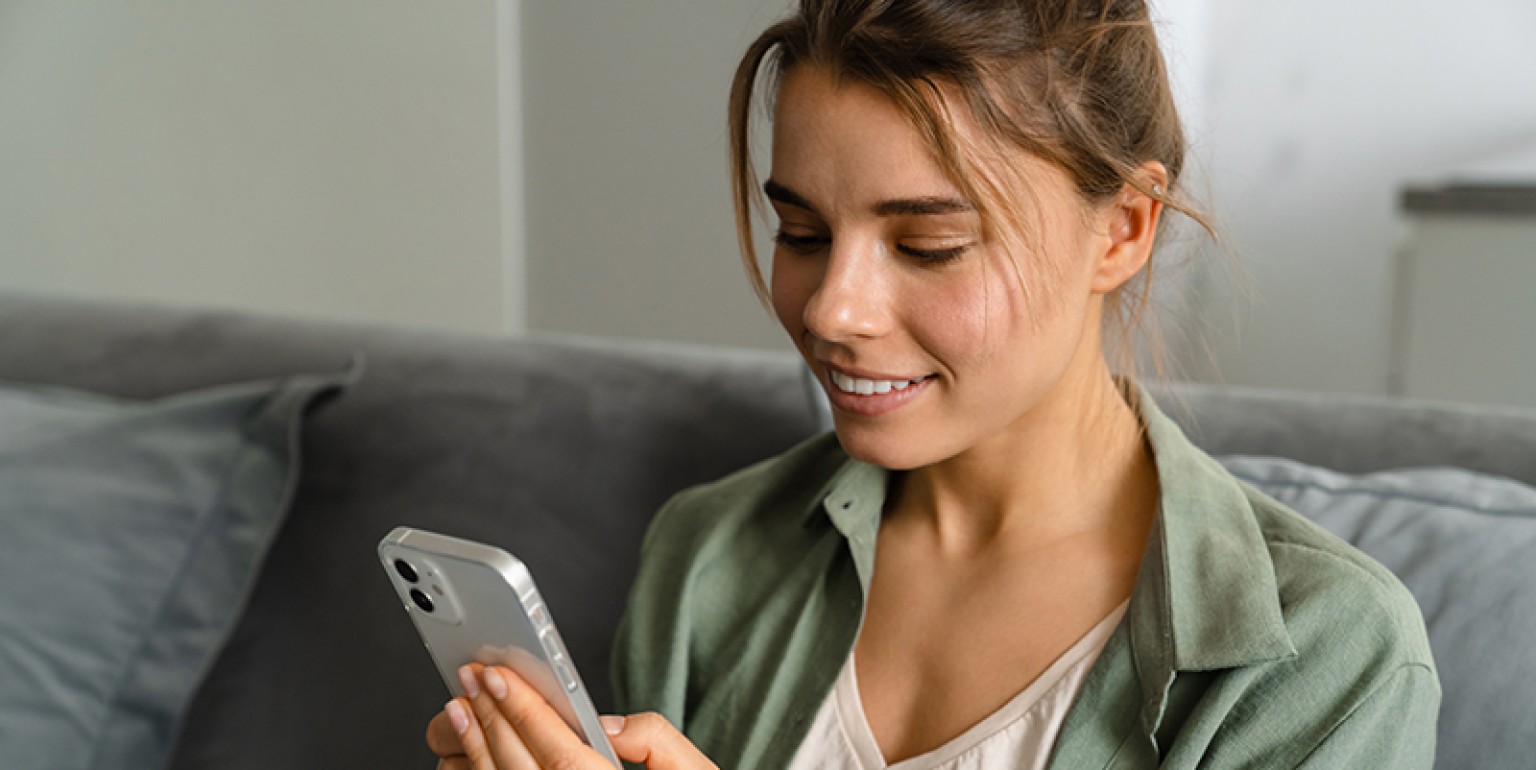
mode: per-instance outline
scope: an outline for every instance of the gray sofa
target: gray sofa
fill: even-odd
[[[527,560],[600,707],[609,701],[607,652],[650,514],[672,493],[782,450],[816,431],[823,418],[792,356],[725,349],[568,338],[477,337],[0,293],[0,382],[48,384],[143,402],[236,381],[299,383],[291,457],[280,438],[267,443],[292,472],[267,531],[248,528],[242,559],[204,556],[228,571],[214,600],[191,566],[170,571],[209,612],[199,644],[182,644],[164,658],[186,670],[181,691],[142,671],[123,680],[145,692],[133,700],[108,692],[107,708],[136,704],[121,718],[146,724],[85,754],[89,767],[262,768],[430,768],[421,729],[447,697],[374,558],[374,545],[393,526],[405,524],[500,544]],[[1164,409],[1240,476],[1281,497],[1373,553],[1408,582],[1426,611],[1446,694],[1440,729],[1440,767],[1536,767],[1536,569],[1536,491],[1498,476],[1536,485],[1536,413],[1195,386],[1159,390]],[[0,682],[0,758],[9,723],[28,718],[19,684]],[[96,727],[78,718],[68,727],[89,742]],[[0,435],[0,496],[8,458]],[[92,526],[111,533],[110,511]],[[1402,471],[1450,465],[1462,470]]]

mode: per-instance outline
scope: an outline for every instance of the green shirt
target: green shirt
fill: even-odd
[[[1142,411],[1161,486],[1160,507],[1124,619],[1096,661],[1058,736],[1050,768],[1403,768],[1432,767],[1440,690],[1422,619],[1412,596],[1388,571],[1327,531],[1237,480],[1193,444],[1145,398]],[[624,712],[654,710],[666,716],[722,768],[783,768],[789,763],[855,643],[872,570],[888,472],[847,458],[829,433],[721,480],[680,493],[659,512],[643,544],[642,562],[614,653],[615,690]],[[1018,618],[1019,634],[1029,634],[1029,618]]]

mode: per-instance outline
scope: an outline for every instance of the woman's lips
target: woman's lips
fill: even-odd
[[[872,376],[859,376],[829,367],[825,369],[825,387],[830,401],[835,408],[852,414],[871,417],[886,414],[907,404],[932,383],[932,375],[913,378],[895,378]]]

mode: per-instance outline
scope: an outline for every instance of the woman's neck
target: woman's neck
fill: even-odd
[[[939,552],[959,556],[973,555],[1001,547],[1029,550],[1111,529],[1145,532],[1157,505],[1158,485],[1154,462],[1139,418],[1104,365],[1081,377],[1065,379],[1023,419],[966,452],[938,463],[903,473],[894,480],[885,525],[934,538]]]

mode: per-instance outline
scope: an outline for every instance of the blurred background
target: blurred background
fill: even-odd
[[[787,6],[784,0],[358,0],[230,2],[0,0],[0,289],[89,296],[494,334],[555,331],[789,349],[749,289],[737,259],[726,176],[725,101],[731,74],[743,47]],[[1234,384],[1536,405],[1536,71],[1536,4],[1526,0],[1368,0],[1342,4],[1320,0],[1164,0],[1153,4],[1194,146],[1191,185],[1224,230],[1221,250],[1173,242],[1162,302],[1175,329],[1172,352],[1186,377]]]

